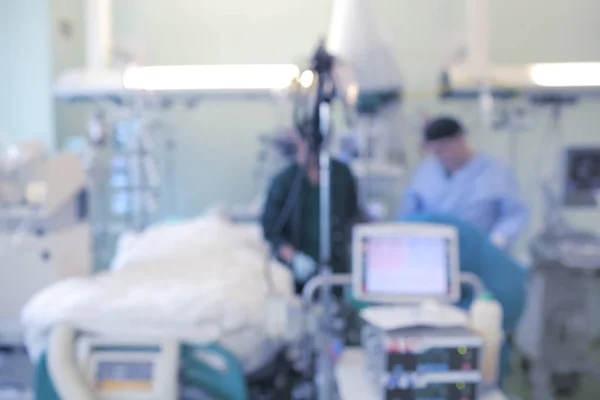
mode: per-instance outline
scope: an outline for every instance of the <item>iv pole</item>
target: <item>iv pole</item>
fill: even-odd
[[[335,94],[335,86],[333,76],[334,57],[326,51],[324,41],[322,41],[313,57],[312,68],[317,78],[317,89],[315,106],[312,118],[312,127],[309,140],[312,150],[319,153],[320,222],[320,251],[319,268],[320,276],[326,280],[332,276],[331,259],[331,191],[330,156],[328,146],[329,136],[331,132],[331,104]],[[317,387],[317,399],[330,399],[333,393],[332,361],[326,349],[320,349],[316,367]],[[331,284],[325,284],[320,289],[320,301],[324,308],[324,330],[328,332],[329,316],[332,304]],[[324,346],[328,345],[326,340]]]
[[[320,273],[331,274],[331,215],[330,193],[331,191],[330,158],[328,143],[331,127],[331,103],[334,96],[335,88],[332,73],[334,59],[325,49],[321,43],[313,59],[313,67],[317,77],[317,91],[316,102],[313,117],[313,127],[312,132],[313,136],[310,141],[313,150],[319,152],[319,178],[320,200],[320,257],[319,261]],[[324,291],[329,292],[325,286]]]

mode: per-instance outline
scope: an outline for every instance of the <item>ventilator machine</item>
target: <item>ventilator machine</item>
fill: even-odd
[[[597,321],[597,310],[598,272],[600,268],[600,238],[596,233],[576,228],[568,222],[561,207],[574,207],[597,206],[599,185],[597,172],[600,165],[600,148],[590,147],[569,147],[564,149],[561,161],[562,182],[559,189],[548,184],[542,187],[545,201],[545,226],[531,242],[532,270],[529,286],[528,302],[516,336],[516,343],[524,356],[523,367],[528,373],[532,388],[532,399],[537,400],[553,400],[556,395],[572,395],[580,389],[582,376],[600,377],[600,367],[590,357],[590,344],[593,335],[591,323]]]
[[[76,276],[85,276],[91,274],[91,234],[88,218],[86,180],[83,164],[77,156],[67,152],[52,156],[47,153],[45,146],[35,141],[6,144],[0,153],[0,397],[4,392],[28,393],[32,369],[25,352],[24,333],[20,321],[20,314],[23,307],[34,294],[46,287],[64,278]]]
[[[458,262],[458,233],[453,227],[433,224],[376,224],[356,226],[353,237],[353,292],[357,300],[376,305],[362,309],[361,316],[364,322],[362,333],[362,348],[347,349],[335,368],[340,397],[344,399],[418,399],[422,398],[459,399],[505,399],[496,389],[498,374],[486,374],[482,368],[489,352],[484,346],[485,333],[473,328],[479,324],[467,313],[452,306],[460,297],[461,283],[471,282],[480,293],[483,288],[477,278],[470,276],[461,277]],[[491,355],[490,363],[499,363],[497,356]],[[496,317],[495,325],[499,328],[501,318]],[[484,317],[491,317],[484,308]]]

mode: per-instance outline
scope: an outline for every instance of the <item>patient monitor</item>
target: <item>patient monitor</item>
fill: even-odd
[[[407,305],[420,303],[426,300],[433,300],[439,303],[454,303],[460,299],[460,277],[458,257],[458,234],[455,228],[443,225],[407,223],[361,224],[354,228],[352,249],[353,255],[352,273],[353,277],[353,292],[358,300],[376,303]]]
[[[179,345],[175,342],[166,341],[162,343],[153,341],[134,340],[84,337],[78,343],[78,352],[77,357],[88,385],[103,400],[175,400],[178,396]]]

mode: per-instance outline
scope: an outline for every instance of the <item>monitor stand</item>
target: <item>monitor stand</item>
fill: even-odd
[[[419,303],[379,306],[371,307],[366,309],[361,312],[361,316],[365,321],[382,329],[386,330],[390,330],[421,326],[444,328],[451,327],[464,327],[469,325],[468,312],[451,305],[445,304],[433,300],[429,300]]]

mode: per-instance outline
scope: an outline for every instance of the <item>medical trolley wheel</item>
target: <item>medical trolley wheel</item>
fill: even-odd
[[[568,397],[575,395],[579,391],[581,384],[581,373],[577,372],[570,372],[566,373],[553,373],[551,380],[554,387],[554,391],[557,396]],[[522,357],[520,361],[520,367],[527,377],[531,369],[531,362],[528,358]]]
[[[529,372],[531,367],[531,363],[530,362],[527,358],[523,357],[520,360],[520,366],[522,370],[526,375],[527,376]]]
[[[247,377],[247,381],[249,392],[249,400],[289,400],[291,396],[291,389],[293,377],[292,367],[286,356],[285,351],[281,351],[267,366]]]
[[[554,387],[555,393],[559,396],[570,397],[574,395],[579,391],[581,384],[581,374],[576,372],[569,372],[571,373],[554,374],[552,378],[552,382]]]

